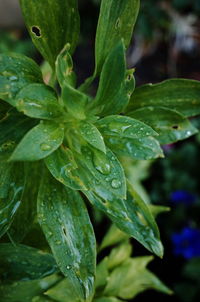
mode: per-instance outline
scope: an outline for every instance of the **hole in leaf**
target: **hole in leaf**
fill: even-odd
[[[66,230],[63,226],[62,230],[65,236],[67,236]]]
[[[31,30],[33,34],[34,32],[35,36],[40,37],[41,37],[41,33],[40,28],[36,26],[32,26]]]
[[[180,127],[178,125],[176,125],[172,126],[172,128],[176,130]]]

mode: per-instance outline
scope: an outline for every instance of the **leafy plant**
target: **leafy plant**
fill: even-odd
[[[152,286],[168,292],[145,267],[152,258],[132,259],[128,258],[123,264],[117,262],[117,272],[108,265],[105,271],[110,269],[110,282],[95,295],[96,255],[96,247],[94,231],[84,201],[88,200],[93,206],[104,212],[119,229],[142,244],[150,251],[161,257],[163,256],[163,249],[157,225],[151,208],[143,199],[132,183],[126,180],[124,169],[124,156],[140,160],[164,157],[160,144],[169,143],[189,137],[198,131],[187,118],[200,113],[200,84],[196,81],[179,79],[171,80],[155,85],[147,85],[135,89],[134,70],[126,67],[125,53],[130,41],[139,8],[139,0],[102,0],[96,35],[95,52],[95,69],[93,75],[77,88],[73,66],[72,55],[78,42],[79,28],[78,6],[76,0],[60,1],[20,0],[22,10],[28,30],[35,45],[52,67],[52,75],[49,85],[44,84],[39,66],[35,62],[23,55],[12,53],[0,54],[0,140],[1,180],[0,193],[1,203],[0,214],[1,218],[0,233],[3,238],[9,237],[16,244],[2,243],[0,247],[3,263],[3,279],[1,290],[4,301],[64,301],[64,298],[53,297],[47,290],[54,291],[54,286],[62,279],[61,272],[66,277],[61,284],[66,290],[66,302],[70,295],[70,301],[115,301],[133,298],[140,290],[140,284],[130,287],[130,278],[136,278],[130,268],[139,266],[141,283],[146,283],[146,277]],[[36,250],[22,244],[30,235],[36,223],[35,236],[42,231],[49,246],[48,248],[43,237]],[[95,97],[89,92],[95,78],[100,80]],[[128,284],[127,290],[121,287],[115,288],[116,277],[120,282]],[[50,248],[53,255],[47,254]],[[41,255],[40,248],[46,251]],[[110,257],[113,263],[113,251]],[[33,259],[30,264],[30,254]],[[128,276],[124,279],[126,272]]]

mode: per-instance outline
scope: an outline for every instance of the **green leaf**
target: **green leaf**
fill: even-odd
[[[103,66],[102,73],[101,71],[99,86],[98,88],[96,97],[93,103],[91,103],[91,106],[95,108],[99,106],[100,107],[99,111],[102,112],[101,111],[108,103],[110,107],[114,103],[113,100],[115,100],[116,96],[120,90],[123,80],[124,82],[126,68],[125,63],[125,52],[123,44],[121,40],[119,43],[117,43],[109,54]]]
[[[109,103],[108,102],[104,104],[104,106],[101,112],[101,115],[104,116],[112,114],[118,114],[124,111],[124,110],[128,104],[131,96],[134,90],[135,86],[135,80],[133,74],[133,70],[131,69],[129,70],[127,70],[126,73],[125,77],[122,82],[117,94],[115,95]]]
[[[127,240],[129,237],[126,233],[122,232],[119,228],[117,228],[115,224],[112,224],[108,231],[104,237],[100,246],[100,250],[101,250],[107,247],[114,245],[123,241]]]
[[[52,301],[61,302],[69,302],[69,296],[70,298],[70,302],[77,302],[77,298],[69,281],[67,278],[62,279],[57,285],[51,288],[47,291],[45,293],[45,297],[49,297],[53,299]],[[35,302],[34,300],[33,302]]]
[[[97,149],[105,153],[106,153],[106,147],[102,136],[98,129],[92,124],[91,123],[83,122],[81,124],[80,122],[79,130],[82,137],[91,145]]]
[[[99,120],[96,124],[103,136],[110,137],[124,138],[138,139],[150,136],[157,136],[157,134],[151,127],[140,121],[136,119],[125,116],[116,115],[112,115],[106,117]]]
[[[106,154],[100,151],[90,147],[82,147],[82,156],[77,154],[77,163],[80,168],[84,170],[88,177],[89,184],[89,188],[92,189],[94,188],[97,193],[101,196],[105,196],[105,200],[107,194],[111,193],[121,198],[126,198],[126,182],[124,172],[122,167],[116,156],[108,149],[107,150]]]
[[[107,265],[108,269],[111,270],[116,267],[119,266],[131,256],[132,251],[132,247],[130,243],[129,242],[125,242],[123,243],[117,247],[112,249],[110,254],[108,258]]]
[[[23,164],[19,163],[7,163],[1,162],[0,169],[0,225],[0,236],[4,235],[9,228],[20,205],[22,199],[22,195],[24,186],[24,168]]]
[[[67,0],[69,1],[57,0],[58,1],[50,0],[43,1],[37,0],[20,0],[21,7],[24,17],[26,25],[31,37],[33,42],[38,49],[44,57],[50,64],[54,70],[54,65],[57,56],[60,52],[65,44],[68,43],[71,45],[71,52],[73,52],[76,46],[78,41],[79,31],[79,18],[77,2],[76,0]]]
[[[112,136],[113,137],[106,137],[104,138],[107,146],[114,152],[118,155],[121,156],[126,156],[132,158],[134,158],[140,160],[147,160],[162,157],[160,158],[164,157],[163,152],[158,141],[153,137],[149,136],[150,137],[144,137],[139,139],[121,138],[116,137]]]
[[[176,110],[182,114],[187,117],[194,116],[200,114],[200,101],[199,97],[200,91],[200,81],[181,79],[171,79],[154,85],[150,84],[143,85],[135,90],[131,98],[129,105],[126,110],[127,114],[128,114],[134,110],[148,106],[157,107],[165,107],[169,109]]]
[[[117,296],[123,299],[132,299],[138,294],[148,289],[154,289],[162,292],[168,294],[172,293],[157,277],[146,269],[146,265],[152,260],[152,256],[147,256],[143,257],[139,257],[130,259],[127,259],[125,263],[113,270],[113,271],[109,277],[108,283],[105,289],[104,294],[110,296]]]
[[[96,272],[95,287],[95,293],[97,294],[98,292],[101,293],[103,288],[105,287],[107,282],[107,278],[109,277],[108,267],[107,266],[108,259],[106,256],[97,266]]]
[[[5,101],[9,102],[13,106],[15,106],[15,98],[16,94],[20,91],[20,89],[27,85],[31,83],[42,83],[42,75],[38,65],[31,59],[21,54],[9,53],[7,54],[0,54],[0,98]]]
[[[9,234],[15,242],[21,242],[31,229],[32,228],[36,218],[37,208],[37,202],[36,204],[40,180],[41,170],[41,162],[32,162],[34,163],[28,162],[30,163],[25,163],[25,186],[22,197],[21,203],[9,230]]]
[[[20,142],[16,148],[11,156],[10,161],[31,161],[38,160],[44,158],[56,150],[61,144],[63,140],[64,134],[64,130],[62,126],[53,122],[45,121],[39,124],[30,130],[24,137]]]
[[[75,119],[84,120],[86,117],[86,112],[85,114],[86,108],[86,106],[88,102],[88,96],[87,96],[81,92],[69,85],[65,84],[62,88],[62,98],[63,104],[67,110]]]
[[[15,245],[8,243],[2,243],[0,246],[1,278],[1,282],[5,283],[15,281],[32,280],[41,279],[54,273],[59,271],[58,270],[56,263],[52,255],[46,253],[37,249],[28,246],[22,245]]]
[[[51,173],[55,178],[66,186],[70,188],[75,190],[79,190],[81,189],[85,190],[86,188],[82,180],[81,179],[78,167],[74,158],[73,154],[69,148],[65,147],[62,145],[61,147],[57,149],[57,150],[47,157],[45,158],[45,162],[47,167]]]
[[[34,118],[45,119],[49,120],[57,118],[62,117],[62,109],[58,102],[56,94],[52,88],[43,84],[30,84],[21,89],[20,91],[16,96],[15,100],[17,109],[21,112],[22,112],[26,115]]]
[[[58,56],[55,65],[56,63],[56,73],[58,81],[61,87],[62,87],[66,84],[69,84],[70,86],[74,86],[76,78],[75,74],[73,71],[73,62],[71,56],[69,52],[69,44],[66,44],[65,46]]]
[[[54,274],[49,276],[42,279],[32,280],[28,281],[26,280],[18,282],[9,283],[3,284],[0,285],[0,292],[1,298],[3,302],[17,302],[21,301],[26,302],[42,302],[40,301],[46,302],[50,300],[38,300],[38,295],[40,295],[50,287],[51,287],[60,280],[60,276]]]
[[[53,253],[57,263],[63,274],[67,277],[76,296],[79,301],[91,301],[93,293],[96,254],[95,243],[95,239],[92,226],[85,206],[79,194],[75,191],[69,189],[60,184],[49,175],[45,174],[42,178],[42,181],[38,197],[38,219]]]
[[[36,120],[31,119],[25,116],[18,112],[13,108],[9,106],[10,107],[3,108],[5,109],[1,112],[0,123],[0,159],[3,160],[7,160],[19,142],[22,138],[32,127],[36,125]],[[2,104],[0,102],[0,108],[2,108]]]
[[[101,6],[97,29],[95,46],[96,68],[96,74],[98,74],[102,67],[107,56],[113,48],[119,41],[119,40],[123,39],[126,47],[128,47],[131,38],[134,25],[136,21],[139,9],[139,0],[125,0],[121,1],[111,0],[101,0]]]
[[[98,298],[94,299],[94,302],[119,302],[123,300],[120,300],[114,297],[100,297],[102,298]]]
[[[185,139],[197,133],[198,131],[189,121],[188,119],[178,112],[164,107],[146,107],[139,109],[132,112],[128,115],[139,120],[151,126],[159,135],[156,139],[162,144],[168,144],[176,142],[176,141]]]

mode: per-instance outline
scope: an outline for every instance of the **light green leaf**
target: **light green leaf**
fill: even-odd
[[[165,107],[169,109],[176,110],[182,114],[187,117],[194,116],[200,114],[200,97],[199,99],[200,91],[200,83],[199,81],[183,79],[171,79],[154,85],[150,84],[143,85],[135,90],[131,98],[129,105],[126,110],[127,115],[134,110],[148,106],[152,106],[153,107],[158,106]]]
[[[96,188],[94,189],[101,196],[106,199],[106,194],[110,195],[109,192],[119,197],[124,198],[126,197],[126,182],[124,172],[122,167],[116,156],[108,149],[107,150],[106,154],[96,149],[89,147],[82,147],[82,156],[77,154],[77,163],[81,170],[85,170],[85,172],[88,176],[90,182],[89,185],[90,189]]]
[[[126,260],[131,256],[132,251],[132,247],[130,243],[128,242],[124,242],[117,247],[112,249],[111,252],[108,257],[107,266],[109,270],[111,270],[116,267],[119,266]]]
[[[33,83],[42,83],[42,75],[38,65],[31,59],[21,54],[9,53],[7,54],[0,54],[0,98],[6,101],[15,107],[15,99],[14,99],[16,95],[20,90],[22,88],[28,84]]]
[[[70,298],[70,302],[77,302],[77,297],[74,292],[69,280],[66,278],[62,279],[57,285],[51,288],[47,291],[45,293],[45,297],[49,297],[54,300],[50,300],[50,301],[63,302],[69,302],[69,296]],[[41,302],[39,301],[35,300],[37,301],[36,302]],[[36,301],[32,301],[34,302]]]
[[[5,234],[7,230],[8,230],[21,203],[24,186],[24,167],[22,163],[7,163],[1,162],[0,169],[0,237]]]
[[[188,119],[178,112],[164,107],[143,107],[145,108],[138,109],[134,111],[129,114],[130,116],[139,120],[147,124],[153,128],[159,135],[156,139],[162,144],[168,144],[176,142],[176,141],[185,139],[197,133],[198,131],[189,121]]]
[[[15,242],[21,242],[31,229],[32,228],[36,218],[37,206],[37,202],[36,204],[40,180],[41,170],[41,162],[32,162],[34,163],[28,162],[30,163],[25,163],[25,172],[24,170],[25,178],[25,186],[22,197],[21,203],[17,211],[13,221],[9,230],[9,234]]]
[[[125,65],[125,52],[123,44],[121,40],[119,43],[117,43],[109,54],[103,66],[103,68],[100,77],[99,86],[98,88],[96,97],[94,101],[91,105],[93,108],[100,107],[99,109],[100,113],[101,111],[108,103],[111,107],[115,99],[120,90],[120,89],[125,77],[126,66]]]
[[[149,126],[139,120],[125,116],[116,115],[112,115],[106,117],[99,120],[96,124],[103,136],[110,137],[125,138],[139,139],[142,138],[150,136],[157,136],[157,133]]]
[[[149,136],[150,137],[144,137],[139,139],[121,138],[116,137],[112,136],[113,137],[106,137],[104,138],[107,146],[114,152],[118,155],[121,156],[125,156],[136,159],[141,160],[147,160],[162,157],[160,158],[164,157],[163,152],[158,141],[153,137]]]
[[[127,240],[130,236],[129,236],[125,233],[120,230],[115,224],[112,224],[108,231],[104,237],[100,246],[100,250],[102,250],[107,247],[114,245],[123,241]]]
[[[88,102],[88,96],[87,96],[81,92],[71,86],[67,84],[65,84],[62,88],[62,98],[63,104],[67,110],[75,119],[84,120],[86,117],[86,112],[85,114],[86,108],[86,106]]]
[[[14,245],[10,243],[2,243],[0,246],[0,251],[1,273],[1,280],[3,283],[15,281],[32,280],[41,279],[54,273],[59,271],[58,270],[56,263],[52,255],[46,253],[37,249],[28,246],[22,245]]]
[[[34,118],[45,119],[49,120],[57,118],[62,117],[62,109],[58,102],[56,94],[52,88],[43,84],[29,84],[19,91],[19,92],[16,96],[15,103],[16,101],[16,106],[19,111],[24,113],[26,115]]]
[[[120,300],[114,297],[100,297],[102,298],[98,298],[94,299],[94,302],[119,302],[123,300]],[[123,301],[125,302],[124,299]]]
[[[5,108],[0,102],[0,108],[4,107],[4,108],[1,113],[0,124],[0,159],[3,160],[7,160],[19,142],[23,137],[30,129],[36,125],[36,120],[31,119],[25,116],[18,112],[13,108],[5,103],[4,102]]]
[[[102,67],[107,56],[113,48],[119,41],[119,40],[123,39],[126,47],[128,47],[131,38],[134,25],[136,21],[139,9],[139,0],[125,0],[121,1],[111,0],[102,0],[101,3],[100,13],[97,28],[95,47],[96,67],[96,74],[98,74]]]
[[[20,142],[16,148],[11,156],[10,161],[32,161],[41,159],[47,156],[56,150],[62,143],[64,134],[64,130],[62,126],[53,122],[45,121],[39,124],[30,130],[24,137]]]
[[[70,188],[75,190],[79,190],[81,189],[85,190],[86,188],[82,180],[81,179],[78,167],[75,160],[72,152],[69,148],[62,146],[61,147],[57,149],[57,150],[47,157],[46,156],[45,161],[46,165],[51,173],[55,178],[66,186]]]
[[[92,226],[85,206],[79,194],[75,191],[71,190],[59,183],[50,176],[50,174],[45,173],[42,178],[42,181],[38,197],[38,218],[47,240],[51,248],[57,263],[60,269],[70,282],[73,291],[79,301],[90,301],[93,295],[93,291],[95,270],[96,251],[95,244],[95,239]]]
[[[76,77],[74,72],[73,71],[73,62],[71,56],[69,52],[69,44],[66,44],[65,46],[58,56],[55,65],[56,63],[56,73],[58,81],[61,87],[62,87],[66,84],[69,84],[70,86],[74,86]]]
[[[71,45],[71,52],[73,52],[76,46],[78,41],[79,31],[79,18],[77,0],[67,0],[69,1],[57,0],[58,1],[50,0],[43,1],[37,0],[20,0],[21,7],[24,17],[26,25],[34,44],[38,49],[44,57],[50,64],[54,69],[54,65],[57,56],[60,52],[65,44],[68,43]]]
[[[167,212],[171,211],[170,210],[170,208],[165,206],[159,205],[148,204],[148,206],[152,214],[155,218],[160,214]]]
[[[109,278],[108,283],[105,289],[104,294],[110,296],[117,296],[123,299],[132,299],[138,294],[148,289],[154,289],[162,292],[168,294],[172,293],[169,288],[168,288],[153,274],[146,269],[147,264],[153,259],[152,256],[147,256],[143,257],[139,257],[126,260],[121,266],[114,269]]]
[[[106,256],[97,266],[96,272],[95,287],[95,293],[97,294],[98,292],[101,293],[107,282],[107,279],[109,275],[108,268],[107,263],[108,265],[108,259]]]
[[[79,129],[80,133],[85,140],[91,145],[97,149],[105,153],[106,153],[106,147],[102,136],[98,129],[92,124],[91,123],[83,122],[81,123],[80,124]]]

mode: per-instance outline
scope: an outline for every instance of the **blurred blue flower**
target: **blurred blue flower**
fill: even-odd
[[[199,257],[200,255],[200,229],[196,229],[188,227],[184,227],[180,233],[174,233],[171,238],[174,248],[174,254],[183,256],[186,259],[190,259],[194,257]]]
[[[189,205],[193,204],[196,200],[196,196],[187,191],[182,190],[179,190],[172,192],[170,196],[170,200],[176,204],[182,204]]]

